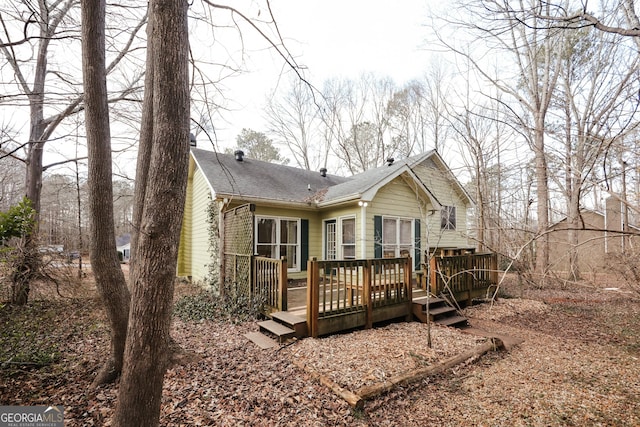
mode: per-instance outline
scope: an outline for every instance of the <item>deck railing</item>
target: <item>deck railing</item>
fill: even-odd
[[[406,304],[408,316],[411,312],[412,262],[410,257],[377,259],[318,261],[314,258],[308,261],[307,299],[307,324],[310,336],[316,336],[323,333],[318,323],[324,320],[337,322],[337,317],[352,314],[363,314],[357,318],[363,320],[363,326],[370,327],[376,317],[373,310],[386,308],[393,305]],[[351,324],[358,327],[358,320],[353,320]],[[346,319],[343,326],[348,324]]]
[[[494,252],[485,254],[471,254],[448,256],[435,256],[430,259],[430,287],[433,294],[437,295],[450,292],[458,299],[462,297],[470,304],[473,297],[480,292],[484,292],[497,284],[497,256]]]
[[[257,256],[253,256],[253,267],[252,294],[257,295],[264,298],[266,312],[281,311],[287,311],[287,267],[286,256],[280,259],[276,259]]]

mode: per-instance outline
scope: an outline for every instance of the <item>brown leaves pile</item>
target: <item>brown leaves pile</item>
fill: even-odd
[[[339,385],[350,390],[355,390],[361,387],[384,381],[399,374],[428,366],[471,349],[484,339],[464,333],[456,329],[435,325],[431,325],[431,347],[429,347],[429,325],[421,323],[412,322],[392,324],[384,327],[359,331],[317,339],[307,338],[298,343],[289,350],[290,357],[316,372],[323,374]]]
[[[458,366],[442,374],[394,390],[365,403],[363,411],[356,411],[293,362],[303,361],[341,385],[352,390],[409,369],[425,366],[477,345],[480,338],[447,328],[432,327],[432,349],[427,344],[427,324],[403,323],[326,338],[302,340],[288,347],[261,350],[242,335],[258,329],[255,323],[236,325],[213,321],[190,322],[174,321],[172,336],[185,349],[198,355],[196,361],[170,369],[165,377],[160,425],[211,426],[243,425],[258,426],[374,426],[391,425],[414,426],[494,425],[537,426],[593,425],[640,426],[640,302],[591,289],[579,298],[569,290],[547,292],[540,290],[526,294],[527,299],[501,299],[492,307],[486,303],[467,310],[473,325],[492,332],[525,339],[523,343],[506,352],[491,352],[472,363]],[[66,426],[109,425],[117,397],[117,384],[102,388],[92,395],[86,391],[108,350],[108,329],[98,301],[80,309],[76,303],[58,302],[38,318],[38,311],[32,313],[35,324],[61,324],[56,336],[64,349],[58,361],[46,367],[0,369],[0,402],[6,405],[64,404]],[[8,312],[0,309],[0,337],[16,329]],[[64,321],[72,313],[72,322]]]

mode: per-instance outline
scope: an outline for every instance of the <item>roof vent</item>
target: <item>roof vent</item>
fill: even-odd
[[[240,161],[243,161],[244,152],[241,150],[237,150],[234,152],[235,160],[242,162]]]
[[[194,134],[192,133],[189,134],[189,138],[190,146],[192,147],[196,147],[197,145],[196,138]]]
[[[386,161],[388,166],[391,166],[394,162],[394,158],[390,157],[389,159],[388,157]]]
[[[325,168],[321,168],[320,171],[320,173],[322,177],[326,177],[327,175],[327,169]]]

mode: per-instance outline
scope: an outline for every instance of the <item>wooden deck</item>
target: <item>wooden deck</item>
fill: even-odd
[[[375,323],[396,318],[411,319],[412,277],[411,257],[399,258],[352,260],[318,261],[314,259],[308,261],[307,300],[307,323],[309,335],[315,337],[360,327],[370,328]]]
[[[463,305],[480,296],[484,297],[489,289],[497,283],[497,264],[495,254],[470,254],[432,258],[428,275],[417,272],[415,281],[412,269],[412,261],[410,257],[357,260],[307,261],[307,286],[293,289],[286,289],[286,260],[257,259],[254,270],[253,290],[267,299],[266,315],[288,326],[289,330],[281,331],[270,323],[264,321],[260,329],[276,329],[279,340],[294,337],[311,336],[315,337],[363,327],[370,328],[376,323],[394,319],[409,320],[415,318],[423,322],[429,319],[445,324],[467,322],[464,318],[456,317],[455,309],[435,305],[430,313],[423,297],[427,295],[442,295]],[[442,320],[438,317],[452,311],[451,318]],[[443,300],[432,298],[434,303]]]

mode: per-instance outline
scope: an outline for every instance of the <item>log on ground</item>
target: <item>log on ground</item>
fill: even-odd
[[[389,391],[400,384],[409,384],[420,380],[428,376],[434,375],[445,371],[472,358],[477,358],[490,351],[500,350],[504,347],[502,341],[497,338],[491,338],[489,341],[466,352],[448,359],[434,365],[418,369],[395,376],[384,382],[362,387],[355,392],[355,395],[359,396],[362,401],[369,399]]]
[[[293,365],[304,371],[316,379],[323,385],[327,387],[337,395],[346,401],[354,408],[362,408],[364,402],[363,401],[360,396],[340,386],[326,376],[319,373],[308,367],[304,364],[294,360]]]

